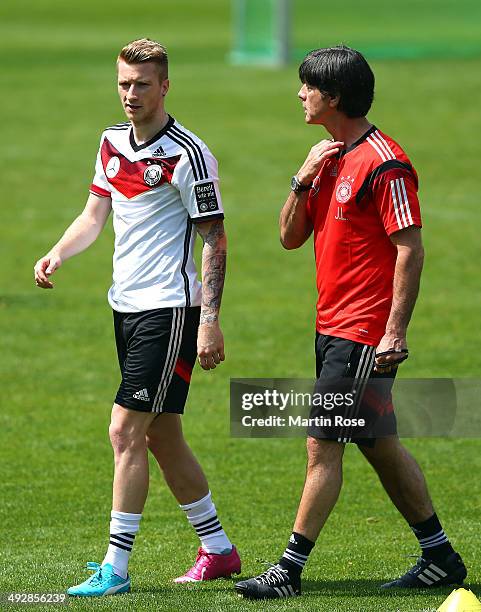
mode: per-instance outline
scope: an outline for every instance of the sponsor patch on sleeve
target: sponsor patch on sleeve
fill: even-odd
[[[200,184],[194,186],[196,202],[199,214],[204,214],[219,210],[219,208],[215,188],[213,181]]]

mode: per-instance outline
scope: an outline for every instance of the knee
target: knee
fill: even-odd
[[[308,463],[314,463],[318,459],[319,453],[319,440],[309,437],[308,437],[306,442],[306,446],[308,461]]]
[[[118,455],[134,451],[140,447],[145,446],[144,436],[136,432],[135,428],[131,427],[127,423],[116,421],[112,421],[109,427],[109,437],[115,454]]]
[[[335,441],[325,440],[321,440],[314,438],[308,437],[306,445],[307,449],[307,470],[309,471],[321,468],[336,468],[340,466],[342,462],[342,458],[344,450],[344,445]]]

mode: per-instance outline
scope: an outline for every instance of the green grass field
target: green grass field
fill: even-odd
[[[169,112],[206,141],[219,159],[230,255],[222,318],[228,360],[211,374],[196,370],[184,421],[186,435],[205,468],[224,526],[242,553],[244,577],[263,571],[262,560],[276,561],[290,533],[303,482],[305,460],[302,440],[242,440],[229,438],[229,377],[307,377],[313,374],[314,264],[310,245],[296,252],[282,252],[277,235],[277,215],[289,189],[289,180],[321,133],[304,124],[297,98],[297,66],[274,71],[229,66],[225,59],[230,47],[230,3],[220,0],[161,2],[26,0],[4,0],[0,5],[0,45],[3,62],[1,175],[2,281],[0,292],[2,409],[0,415],[0,523],[3,535],[0,550],[0,592],[61,592],[84,577],[83,566],[89,560],[101,561],[106,548],[111,497],[112,456],[107,434],[111,403],[119,380],[106,290],[110,287],[112,238],[110,226],[88,252],[66,263],[56,275],[55,291],[39,291],[32,282],[32,267],[84,206],[100,134],[104,127],[123,120],[115,89],[114,61],[119,48],[128,40],[145,35],[164,41],[171,53]],[[481,59],[372,62],[377,78],[376,101],[370,119],[404,145],[418,171],[425,227],[426,262],[421,293],[409,334],[411,357],[401,370],[408,377],[481,376],[479,161]],[[450,591],[381,595],[378,584],[406,570],[417,543],[355,448],[347,448],[342,496],[317,544],[305,573],[305,596],[295,601],[254,604],[237,599],[229,580],[182,589],[170,582],[187,568],[195,556],[197,541],[152,463],[151,489],[131,563],[134,593],[126,597],[68,603],[72,610],[319,610],[327,612],[418,612],[435,610]],[[481,596],[481,559],[479,543],[481,444],[480,440],[435,439],[406,441],[424,468],[441,520],[469,567],[469,584]],[[347,32],[354,31],[356,15],[345,16]],[[413,17],[403,13],[405,29]]]

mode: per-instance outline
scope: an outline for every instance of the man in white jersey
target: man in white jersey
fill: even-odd
[[[200,546],[194,566],[174,581],[180,583],[207,580],[239,573],[241,564],[238,553],[221,527],[203,471],[183,437],[180,416],[183,412],[192,371],[196,357],[204,370],[214,369],[224,358],[224,343],[218,320],[225,274],[226,242],[216,160],[203,142],[165,112],[164,99],[169,89],[167,53],[163,45],[141,38],[123,48],[117,60],[119,97],[129,121],[106,129],[102,134],[93,181],[84,211],[70,226],[60,240],[35,266],[35,282],[41,288],[53,288],[50,277],[66,259],[86,249],[98,237],[112,209],[115,235],[113,282],[107,297],[113,310],[115,334],[122,379],[113,406],[109,432],[115,461],[109,547],[102,564],[88,562],[93,575],[80,585],[67,589],[71,596],[99,596],[129,592],[130,582],[127,567],[147,495],[149,481],[147,448],[153,453],[171,490],[200,539]],[[196,230],[204,241],[202,256],[202,284],[198,281],[193,252]]]

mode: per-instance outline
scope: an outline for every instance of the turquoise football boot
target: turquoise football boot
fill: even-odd
[[[130,592],[130,576],[124,579],[114,573],[112,565],[107,563],[103,566],[94,562],[87,562],[87,569],[95,572],[86,581],[76,586],[68,588],[67,594],[71,596],[86,597],[97,597],[109,595],[120,594]]]

